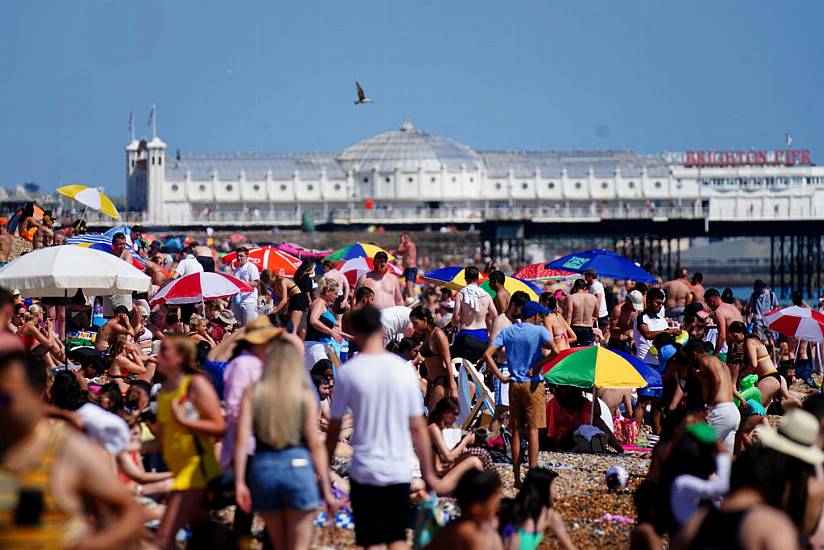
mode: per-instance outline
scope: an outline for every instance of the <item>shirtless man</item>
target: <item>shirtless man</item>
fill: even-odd
[[[691,363],[692,371],[700,383],[704,399],[707,406],[707,421],[715,430],[719,441],[725,445],[727,452],[732,453],[734,449],[735,435],[741,420],[740,413],[733,402],[733,386],[729,371],[726,367],[717,357],[709,355],[705,350],[703,341],[693,339],[686,344],[684,349]]]
[[[0,548],[39,547],[52,548],[123,548],[137,542],[146,518],[132,496],[116,476],[108,455],[103,449],[93,446],[82,434],[60,421],[49,420],[43,398],[46,388],[46,374],[43,366],[25,354],[7,354],[0,362],[0,395],[4,396],[0,409],[4,421],[0,427],[0,445],[4,450],[0,467],[0,479],[4,479],[5,517],[4,528],[0,530]],[[88,511],[96,511],[105,516],[105,521],[87,521]],[[25,481],[25,490],[20,489],[15,481]],[[13,521],[17,509],[18,522]]]
[[[343,314],[341,321],[341,331],[347,334],[352,334],[351,318],[352,314],[368,305],[373,305],[375,297],[374,292],[369,287],[365,287],[358,288],[355,293],[355,302],[353,306]],[[351,346],[349,350],[353,350]]]
[[[683,317],[685,306],[691,302],[693,297],[691,291],[688,276],[688,271],[684,268],[680,268],[675,279],[666,282],[661,286],[666,295],[666,316],[680,322]]]
[[[499,314],[489,294],[478,286],[479,270],[473,266],[468,266],[464,271],[467,286],[457,293],[455,300],[455,308],[452,320],[452,326],[457,332],[454,343],[456,357],[464,357],[473,362],[478,360],[486,347],[493,322]],[[467,346],[476,348],[477,354],[468,351]]]
[[[396,250],[397,254],[403,257],[404,274],[405,284],[404,290],[407,298],[414,297],[415,291],[415,285],[417,277],[417,247],[410,237],[408,233],[404,232],[400,238],[400,242]]]
[[[114,311],[115,316],[104,324],[100,329],[95,340],[95,348],[99,351],[107,350],[111,339],[120,334],[128,334],[134,337],[137,336],[134,329],[131,325],[129,318],[130,316],[129,310],[124,306],[117,306]]]
[[[594,341],[593,323],[598,319],[599,300],[596,296],[588,292],[588,286],[585,280],[581,279],[577,279],[574,283],[571,293],[568,299],[568,306],[566,316],[567,323],[569,324],[576,335],[576,347],[591,346]]]
[[[0,217],[0,267],[4,266],[9,262],[12,249],[12,243],[11,236],[8,232],[7,227],[8,222],[6,217]]]
[[[398,278],[395,274],[388,271],[388,255],[382,251],[375,254],[373,261],[374,269],[360,277],[356,285],[356,289],[363,287],[368,287],[373,291],[375,296],[373,305],[379,309],[399,305],[403,305],[403,301]]]
[[[691,288],[692,300],[690,301],[697,303],[704,303],[705,301],[704,295],[705,291],[703,284],[703,274],[699,272],[693,273]]]
[[[204,272],[215,272],[215,259],[214,252],[210,247],[194,242],[191,245],[193,253],[197,262],[200,263],[203,268]]]
[[[489,274],[489,283],[490,289],[494,291],[496,295],[493,302],[498,312],[505,312],[507,309],[512,295],[505,288],[505,283],[506,277],[503,271],[498,270]]]
[[[721,299],[720,294],[716,288],[711,288],[705,291],[704,297],[707,304],[713,312],[717,326],[717,337],[715,345],[715,355],[726,354],[728,350],[729,334],[728,330],[731,323],[737,321],[744,322],[740,312],[734,305],[725,303]]]
[[[630,354],[633,330],[633,322],[637,314],[644,309],[644,301],[643,296],[639,290],[632,290],[628,294],[624,303],[616,305],[613,309],[610,319],[610,336],[607,347]]]

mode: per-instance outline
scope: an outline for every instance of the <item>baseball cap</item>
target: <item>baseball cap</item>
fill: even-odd
[[[525,320],[539,314],[545,315],[551,312],[549,309],[543,306],[541,306],[539,302],[529,301],[523,306],[522,311],[522,315]]]
[[[628,298],[632,305],[635,311],[639,311],[643,310],[643,296],[639,290],[633,290],[628,294]]]
[[[717,443],[718,439],[716,431],[708,424],[703,422],[699,422],[690,425],[685,428],[684,431],[698,441],[705,444],[712,444]]]

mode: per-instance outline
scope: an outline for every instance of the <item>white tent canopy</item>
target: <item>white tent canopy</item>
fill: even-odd
[[[151,286],[151,279],[133,266],[111,254],[88,248],[70,245],[63,245],[35,250],[17,258],[0,270],[0,286],[10,290],[19,289],[22,295],[34,297],[56,297],[73,296],[80,288],[88,296],[102,296],[126,294],[133,292],[147,292]]]

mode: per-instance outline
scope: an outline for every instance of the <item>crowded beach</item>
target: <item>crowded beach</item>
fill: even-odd
[[[668,280],[611,250],[574,250],[549,262],[520,266],[474,258],[457,265],[424,265],[418,245],[406,232],[390,248],[370,244],[370,235],[337,250],[308,249],[294,243],[252,243],[243,235],[154,236],[139,226],[117,226],[104,233],[90,233],[81,218],[63,227],[30,203],[0,222],[0,436],[2,440],[0,547],[5,548],[461,548],[696,548],[820,548],[824,542],[820,516],[824,505],[824,399],[820,392],[824,316],[798,292],[785,303],[760,279],[744,299],[713,285],[712,276],[680,269]]]

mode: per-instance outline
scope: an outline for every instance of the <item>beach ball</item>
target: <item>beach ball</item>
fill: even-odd
[[[629,478],[629,474],[626,469],[621,466],[615,465],[607,469],[605,473],[605,480],[609,491],[616,491],[623,490],[627,485]]]

